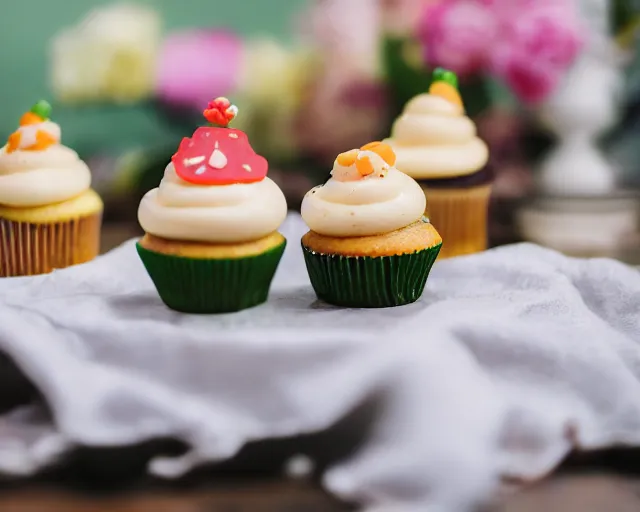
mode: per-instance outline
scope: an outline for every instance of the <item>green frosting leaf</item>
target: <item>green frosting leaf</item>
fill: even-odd
[[[51,105],[45,100],[40,100],[32,107],[30,111],[45,120],[49,119],[52,111]]]
[[[452,71],[441,68],[436,68],[433,73],[433,82],[444,82],[448,83],[457,89],[459,88],[458,82],[458,78],[456,74]]]

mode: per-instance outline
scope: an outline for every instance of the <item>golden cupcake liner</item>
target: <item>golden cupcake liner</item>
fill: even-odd
[[[486,250],[488,234],[488,211],[491,192],[491,184],[476,187],[460,189],[445,189],[431,188],[424,184],[421,184],[427,199],[427,206],[426,215],[442,237],[443,243],[439,258],[441,259],[476,253]]]
[[[13,221],[0,217],[0,277],[9,277],[45,274],[57,269],[87,262],[95,258],[99,253],[102,212],[61,222],[39,224]]]

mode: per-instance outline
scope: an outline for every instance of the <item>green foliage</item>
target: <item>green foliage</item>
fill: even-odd
[[[416,42],[409,38],[388,37],[383,41],[383,67],[387,83],[390,88],[393,102],[391,116],[393,120],[401,113],[405,104],[413,97],[427,91],[433,80],[444,80],[459,88],[464,101],[467,112],[472,116],[478,115],[491,105],[491,98],[484,77],[478,76],[465,79],[458,84],[458,79],[455,73],[439,68],[431,72],[431,68],[422,61]]]
[[[613,0],[611,8],[612,10],[612,30],[617,34],[621,32],[638,20],[640,13],[640,0]]]
[[[487,81],[485,77],[480,75],[471,77],[460,83],[459,89],[465,105],[465,110],[470,117],[474,117],[479,115],[489,108],[492,104],[492,99],[487,85]]]
[[[393,119],[400,114],[405,104],[415,96],[426,91],[431,83],[431,73],[428,67],[419,65],[411,60],[410,53],[414,53],[418,50],[412,40],[404,38],[388,37],[383,42],[383,50],[382,61],[386,81],[390,88],[393,102],[391,115]]]

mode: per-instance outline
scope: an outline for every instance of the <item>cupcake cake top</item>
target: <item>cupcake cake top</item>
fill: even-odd
[[[470,175],[480,170],[486,165],[489,155],[487,146],[477,135],[477,129],[472,120],[465,115],[463,102],[459,93],[457,76],[450,71],[439,69],[434,72],[433,82],[428,92],[417,96],[406,105],[403,113],[393,125],[391,137],[385,141],[395,149],[398,169],[416,179],[445,179]]]
[[[330,179],[323,185],[316,187],[307,193],[303,200],[301,213],[304,220],[312,231],[326,236],[341,237],[353,237],[377,235],[401,229],[421,219],[425,212],[426,200],[423,191],[415,181],[395,168],[396,156],[391,146],[380,142],[373,142],[362,147],[340,154],[335,160]]]
[[[245,133],[228,127],[239,111],[225,98],[219,98],[209,103],[203,113],[206,120],[214,126],[198,127],[191,137],[183,139],[167,167],[159,187],[148,192],[141,202],[138,213],[139,222],[147,233],[167,239],[213,243],[235,243],[256,240],[277,230],[286,217],[287,209],[285,197],[277,185],[267,177],[268,165],[266,159],[254,152]]]
[[[51,106],[45,101],[39,101],[27,112],[21,116],[18,129],[9,136],[5,146],[0,151],[0,205],[15,207],[31,207],[48,205],[64,201],[78,196],[90,188],[91,174],[85,163],[81,161],[76,152],[61,144],[61,131],[60,126],[50,120]]]

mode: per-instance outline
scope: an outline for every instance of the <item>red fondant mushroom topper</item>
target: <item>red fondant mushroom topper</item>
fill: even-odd
[[[196,130],[191,138],[184,138],[172,160],[177,175],[185,181],[199,185],[224,185],[255,182],[263,180],[267,174],[268,164],[265,158],[255,153],[245,133],[239,130],[227,128],[228,124],[237,116],[238,109],[225,98],[219,98],[209,103],[203,114],[210,123],[218,125],[217,127],[201,127]]]

